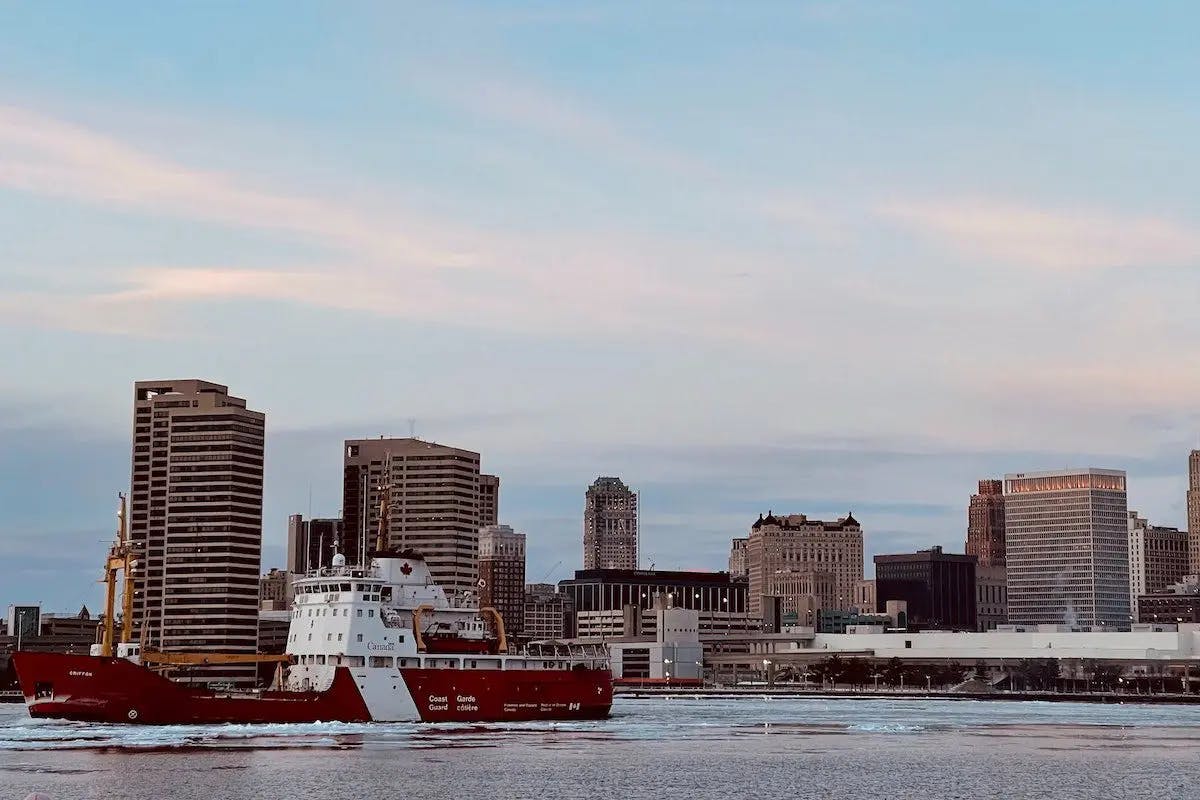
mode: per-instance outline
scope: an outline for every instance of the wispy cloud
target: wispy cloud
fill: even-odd
[[[0,105],[0,187],[167,215],[277,231],[340,245],[384,257],[419,261],[426,264],[452,266],[471,262],[469,249],[445,247],[424,237],[403,233],[407,220],[373,218],[340,205],[305,196],[283,193],[255,186],[237,176],[194,168],[147,153],[144,149],[80,126],[22,108]]]
[[[280,232],[298,240],[316,241],[345,255],[322,264],[259,269],[234,264],[188,269],[172,265],[131,266],[92,275],[88,283],[103,288],[83,293],[46,279],[44,288],[7,293],[0,301],[5,311],[61,328],[137,333],[147,328],[111,312],[118,308],[239,298],[252,298],[482,326],[622,331],[682,329],[698,314],[709,313],[707,336],[721,336],[715,315],[725,298],[700,281],[681,283],[655,260],[665,246],[554,231],[542,236],[484,232],[452,220],[434,220],[378,211],[254,185],[240,176],[192,167],[145,151],[141,147],[74,124],[20,108],[0,107],[0,187],[159,216],[170,216]],[[517,103],[544,125],[573,135],[621,138],[533,96]],[[693,272],[703,270],[703,258],[690,262]],[[735,336],[744,335],[736,324],[723,329]]]
[[[1187,226],[1167,219],[1106,211],[1053,209],[993,200],[961,198],[950,200],[895,202],[882,205],[878,210],[884,216],[928,240],[969,257],[1039,268],[1074,269],[1095,267],[1161,265],[1182,266],[1200,263],[1200,235]]]

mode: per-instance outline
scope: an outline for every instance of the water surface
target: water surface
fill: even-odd
[[[1116,797],[1186,797],[1200,784],[1200,707],[781,697],[697,698],[618,699],[611,719],[597,722],[478,725],[340,724],[137,727],[30,720],[21,706],[0,706],[0,800],[41,790],[56,800],[83,798],[302,798],[631,797],[729,798],[742,796],[847,798]]]

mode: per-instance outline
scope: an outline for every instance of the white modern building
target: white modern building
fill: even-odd
[[[699,611],[672,607],[655,610],[656,633],[653,640],[617,641],[609,643],[611,665],[614,677],[620,683],[639,684],[700,683],[703,673],[703,650],[699,638]]]
[[[1009,474],[1004,479],[1008,622],[1021,625],[1064,624],[1073,627],[1128,627],[1132,620],[1130,606],[1129,537],[1127,513],[1126,476],[1123,471],[1091,468],[1059,471]]]

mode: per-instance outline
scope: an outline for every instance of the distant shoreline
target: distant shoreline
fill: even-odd
[[[667,697],[743,698],[788,697],[858,700],[925,700],[929,699],[967,701],[1026,702],[1175,705],[1187,705],[1200,704],[1200,694],[1150,694],[1030,692],[960,693],[945,691],[833,691],[785,687],[705,688],[683,687],[674,688],[616,687],[615,696],[631,699],[647,699]]]

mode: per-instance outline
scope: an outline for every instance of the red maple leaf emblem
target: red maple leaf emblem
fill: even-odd
[[[400,568],[402,573],[406,576],[412,573],[412,568],[409,563],[405,562]]]

